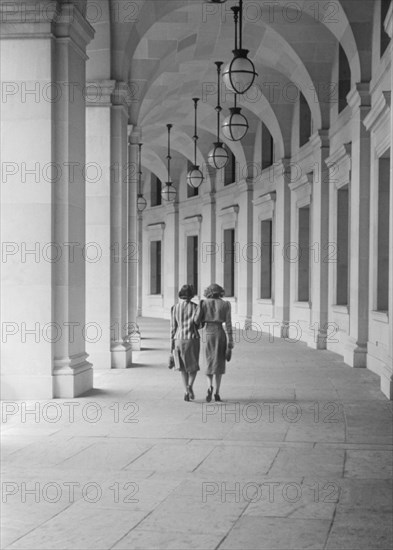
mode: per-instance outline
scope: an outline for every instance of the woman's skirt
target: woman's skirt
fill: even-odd
[[[199,362],[200,342],[199,338],[195,338],[186,340],[182,339],[175,339],[175,345],[173,353],[175,364],[175,370],[191,373],[195,372],[200,370],[199,366]]]
[[[224,329],[222,328],[222,324],[216,323],[206,323],[206,327],[203,336],[202,352],[207,375],[225,374],[226,360],[227,338]]]

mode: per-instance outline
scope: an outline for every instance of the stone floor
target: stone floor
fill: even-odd
[[[87,395],[73,400],[3,403],[2,414],[3,440],[2,503],[3,510],[2,549],[221,549],[387,550],[392,548],[392,404],[379,391],[379,378],[365,369],[356,370],[344,365],[338,356],[281,340],[270,342],[267,335],[241,334],[222,386],[222,404],[204,402],[206,381],[200,373],[195,385],[196,402],[184,402],[180,375],[166,369],[168,322],[144,318],[141,322],[144,349],[134,355],[136,367],[125,371],[102,371],[95,374],[95,389]]]

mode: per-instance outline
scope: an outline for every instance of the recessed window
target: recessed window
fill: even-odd
[[[299,123],[299,147],[301,147],[308,142],[311,136],[312,132],[312,122],[311,111],[308,104],[306,99],[302,93],[300,93]]]
[[[339,48],[339,74],[338,91],[339,101],[338,112],[340,113],[347,105],[347,96],[350,90],[351,86],[351,75],[350,66],[346,54],[340,43]]]
[[[161,241],[151,241],[150,246],[150,294],[154,295],[161,294]]]
[[[348,297],[349,273],[348,269],[349,263],[349,198],[348,185],[339,189],[337,193],[337,246],[336,255],[337,259],[336,270],[336,301],[337,305],[348,305]]]
[[[161,194],[162,188],[162,183],[160,179],[154,174],[152,174],[151,179],[151,206],[157,206],[162,204],[162,198]]]
[[[188,236],[187,239],[187,283],[192,285],[196,293],[198,292],[198,236]]]
[[[378,218],[377,257],[377,311],[388,311],[389,295],[389,258],[390,250],[389,227],[391,213],[390,210],[390,150],[384,157],[379,159],[378,204]]]
[[[199,194],[199,188],[195,188],[187,184],[187,198],[189,198],[200,195]],[[187,166],[187,173],[192,170],[193,166],[194,166],[192,162],[188,161]]]
[[[261,223],[261,259],[260,268],[261,266],[260,275],[261,279],[260,284],[260,299],[272,299],[272,219],[268,220],[263,220]]]
[[[273,138],[265,124],[262,123],[262,170],[263,170],[273,165],[274,159],[274,143]]]
[[[236,180],[236,159],[234,154],[230,151],[228,151],[229,155],[229,159],[224,169],[224,184],[225,186],[235,182]]]
[[[299,241],[298,258],[298,301],[308,302],[310,298],[310,206],[299,208],[298,215],[299,230],[298,237]]]
[[[390,38],[385,29],[384,22],[386,18],[389,8],[391,0],[381,0],[381,8],[380,15],[381,13],[380,32],[380,56],[382,57],[388,46],[390,42]]]
[[[234,296],[235,292],[235,229],[228,229],[224,231],[224,244],[223,254],[224,268],[224,287],[226,296]]]

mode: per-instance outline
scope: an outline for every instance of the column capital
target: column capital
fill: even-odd
[[[370,86],[370,82],[362,82],[355,84],[350,91],[347,96],[347,101],[352,110],[355,110],[361,108],[370,108],[371,104]]]
[[[205,207],[205,205],[215,204],[216,202],[216,194],[213,190],[212,192],[210,192],[203,194],[202,199],[202,203]]]
[[[310,142],[313,148],[314,149],[329,148],[330,146],[329,134],[329,130],[327,129],[321,129],[314,132],[310,138]]]
[[[103,81],[92,82],[88,82],[85,89],[86,107],[108,107],[112,105],[111,98],[113,92],[115,88],[116,80],[101,80]]]
[[[14,0],[14,2],[0,3],[0,20],[2,27],[2,38],[23,38],[28,39],[42,37],[71,38],[84,54],[87,44],[94,38],[95,31],[79,8],[79,4],[70,2],[62,3],[58,0],[37,0],[30,2]]]
[[[115,86],[113,91],[111,97],[112,106],[118,107],[119,106],[124,108],[128,112],[128,108],[130,104],[130,91],[128,86],[126,82],[122,81],[115,81]]]
[[[367,130],[372,130],[376,131],[380,126],[380,125],[385,123],[386,120],[389,116],[391,108],[391,91],[383,91],[365,118],[363,122]]]
[[[168,215],[173,214],[177,214],[179,211],[179,206],[178,202],[172,201],[165,205],[166,214]]]
[[[128,128],[128,133],[129,145],[137,145],[141,142],[142,136],[142,129],[138,126],[129,123]]]

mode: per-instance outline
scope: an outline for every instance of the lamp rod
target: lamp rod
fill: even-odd
[[[215,63],[217,67],[218,81],[218,100],[216,109],[217,113],[217,141],[219,144],[220,140],[220,116],[221,110],[222,110],[220,101],[221,99],[220,75],[221,71],[221,67],[224,63],[220,61],[215,62]]]
[[[195,115],[194,120],[195,124],[194,125],[195,130],[194,135],[194,166],[197,166],[197,142],[198,138],[197,131],[197,107],[199,100],[199,98],[193,98],[194,104]]]
[[[170,151],[170,132],[173,125],[171,124],[167,124],[168,132],[168,153],[167,157],[168,163],[168,184],[170,184],[170,162],[171,158]]]

